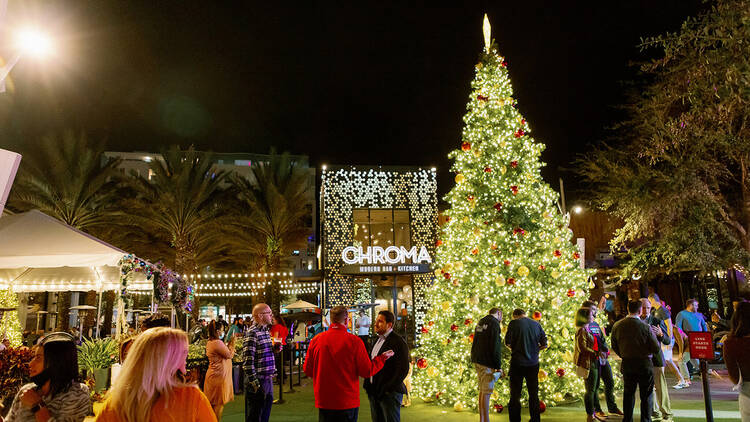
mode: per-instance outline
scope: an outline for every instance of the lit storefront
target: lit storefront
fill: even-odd
[[[426,309],[425,291],[435,279],[431,269],[437,233],[437,186],[435,170],[417,167],[364,167],[342,166],[323,168],[320,193],[322,241],[321,260],[324,272],[323,291],[323,303],[326,308],[342,305],[351,307],[375,303],[374,312],[384,309],[391,310],[397,316],[396,331],[414,342],[416,330],[421,327]]]

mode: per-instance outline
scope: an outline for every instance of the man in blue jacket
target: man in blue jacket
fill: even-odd
[[[489,422],[489,400],[497,380],[502,374],[501,366],[502,358],[502,342],[500,326],[502,319],[502,311],[498,308],[492,308],[487,316],[483,317],[478,323],[475,329],[471,352],[471,360],[476,369],[479,386],[478,410],[481,422]]]
[[[511,357],[509,373],[510,383],[510,397],[508,405],[509,417],[510,422],[521,422],[521,406],[520,401],[523,382],[525,378],[529,397],[529,404],[530,422],[540,422],[540,413],[538,391],[539,351],[547,348],[547,339],[546,334],[538,322],[526,317],[526,312],[521,309],[515,309],[512,314],[513,320],[509,323],[504,343],[511,349]]]

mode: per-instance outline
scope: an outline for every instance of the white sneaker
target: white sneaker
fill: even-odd
[[[689,387],[689,384],[688,384],[683,381],[673,386],[674,389],[681,389]]]

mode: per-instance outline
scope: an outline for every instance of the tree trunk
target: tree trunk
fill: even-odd
[[[104,316],[104,321],[102,327],[102,331],[106,336],[112,332],[112,321],[113,315],[114,305],[116,301],[116,291],[105,291],[104,294],[102,308],[102,312]]]

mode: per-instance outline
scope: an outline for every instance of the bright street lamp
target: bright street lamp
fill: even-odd
[[[44,33],[33,28],[24,28],[14,33],[14,44],[16,51],[10,60],[4,67],[0,69],[0,93],[5,92],[5,80],[9,73],[19,60],[22,54],[30,56],[38,59],[42,59],[51,55],[53,46],[50,38]]]
[[[574,206],[572,210],[575,214],[579,214],[583,212],[583,208],[581,206],[577,205],[575,206]]]

